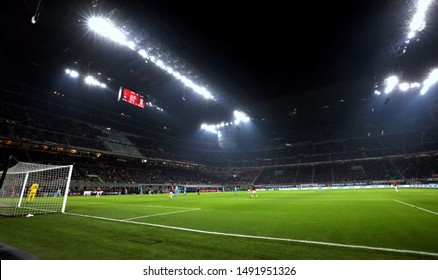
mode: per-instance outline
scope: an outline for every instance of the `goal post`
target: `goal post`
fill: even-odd
[[[51,165],[23,162],[19,162],[1,173],[6,172],[3,183],[0,190],[0,215],[9,216],[19,216],[31,214],[33,215],[55,213],[64,213],[67,201],[71,179],[73,165]]]

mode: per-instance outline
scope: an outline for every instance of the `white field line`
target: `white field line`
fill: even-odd
[[[424,255],[438,257],[438,253],[419,251],[387,248],[366,246],[335,243],[315,241],[294,239],[273,237],[238,234],[209,231],[208,231],[164,225],[142,222],[124,220],[95,216],[81,214],[71,213],[65,213],[65,214],[96,219],[118,222],[127,223],[150,226],[154,227],[170,229],[207,234],[223,236],[237,237],[246,238],[268,240],[289,242],[309,244],[336,247],[350,248],[355,249],[362,249],[374,251],[382,251],[396,253],[414,254],[419,255]]]
[[[188,212],[193,211],[200,210],[200,208],[193,208],[193,209],[177,211],[162,213],[148,215],[135,217],[122,220],[124,221],[128,221],[136,219],[145,218],[156,216],[168,215],[178,213]]]
[[[161,208],[166,208],[183,209],[195,209],[197,208],[184,207],[176,206],[172,206],[154,205],[141,204],[123,203],[114,203],[100,202],[78,201],[80,200],[76,201],[73,203],[79,202],[83,202],[87,204],[107,204],[114,205],[133,206],[142,207]]]
[[[421,210],[427,212],[437,215],[438,215],[438,213],[427,209],[423,208],[410,204],[408,204],[408,203],[397,200],[394,199],[394,201],[408,206]]]

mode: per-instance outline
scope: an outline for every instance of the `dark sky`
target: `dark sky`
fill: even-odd
[[[230,84],[229,93],[240,98],[244,97],[245,102],[260,102],[280,96],[291,95],[310,89],[352,79],[362,75],[372,75],[375,57],[379,48],[385,1],[352,1],[352,3],[334,5],[325,1],[321,4],[310,1],[306,1],[295,4],[283,1],[264,2],[247,4],[230,1],[206,2],[202,4],[196,1],[160,1],[159,4],[151,4],[153,15],[164,25],[169,35],[178,41],[184,54],[191,55],[198,64],[210,74],[215,82]]]

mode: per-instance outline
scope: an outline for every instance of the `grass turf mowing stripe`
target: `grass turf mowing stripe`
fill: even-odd
[[[427,212],[437,215],[438,215],[438,213],[427,209],[416,206],[408,203],[397,200],[394,199],[394,201],[399,203],[404,204],[411,207]]]
[[[438,253],[430,252],[419,251],[376,247],[335,243],[315,241],[273,237],[238,234],[209,231],[207,231],[194,229],[163,225],[143,222],[139,222],[128,220],[122,220],[104,217],[96,216],[66,212],[64,214],[96,219],[118,222],[135,224],[163,228],[172,229],[176,230],[206,234],[225,236],[268,240],[300,243],[318,245],[336,247],[341,247],[355,249],[362,249],[376,251],[383,251],[388,252],[409,254],[424,255],[438,257]]]

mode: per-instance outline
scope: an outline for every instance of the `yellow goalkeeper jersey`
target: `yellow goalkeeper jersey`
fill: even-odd
[[[39,187],[40,186],[36,183],[33,183],[35,184],[32,184],[30,188],[30,192],[36,193],[36,192]]]

